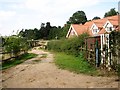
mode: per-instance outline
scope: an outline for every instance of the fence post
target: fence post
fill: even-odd
[[[96,40],[95,45],[95,56],[96,66],[97,68],[99,63],[98,56],[99,55],[98,48],[98,40]]]
[[[111,69],[111,65],[110,54],[110,44],[109,46],[110,42],[109,43],[110,39],[109,34],[107,34],[107,38],[108,50],[108,71],[112,70]]]
[[[101,62],[103,65],[103,34],[101,34],[100,36],[101,40],[100,38],[101,42]]]

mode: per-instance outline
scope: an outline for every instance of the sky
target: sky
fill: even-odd
[[[102,18],[104,17],[105,12],[108,12],[111,8],[115,8],[117,12],[118,10],[118,4],[119,0],[0,0],[0,35],[4,36],[6,35],[8,36],[16,33],[23,29],[31,29],[38,28],[39,30],[41,23],[51,22],[51,26],[64,26],[64,25],[69,19],[72,15],[74,13],[77,11],[84,11],[86,15],[88,20],[92,19],[93,17],[98,16]]]

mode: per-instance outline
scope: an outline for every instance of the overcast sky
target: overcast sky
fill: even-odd
[[[104,14],[112,8],[116,8],[117,12],[118,10],[118,4],[119,0],[0,0],[0,34],[3,35],[11,35],[14,29],[15,33],[16,33],[17,30],[26,29],[40,28],[40,25],[43,21],[43,23],[50,22],[52,26],[63,26],[69,18],[75,12],[79,10],[81,10],[85,12],[88,20],[94,18],[92,17],[98,16],[102,18],[103,18]]]

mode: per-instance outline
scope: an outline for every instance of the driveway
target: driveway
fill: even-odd
[[[66,70],[62,70],[57,67],[54,62],[54,55],[49,52],[44,51],[42,50],[34,49],[29,53],[34,53],[39,55],[35,58],[30,59],[21,64],[11,68],[2,71],[2,84],[4,88],[117,88],[119,83],[114,80],[118,77],[98,77],[81,74],[76,74],[72,72]]]

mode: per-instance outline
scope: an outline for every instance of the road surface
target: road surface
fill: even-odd
[[[81,74],[76,74],[72,72],[66,70],[62,70],[57,67],[54,62],[53,54],[52,54],[49,52],[44,51],[42,50],[34,49],[30,52],[37,54],[39,55],[36,58],[30,59],[21,64],[11,68],[2,71],[2,86],[5,88],[117,88],[118,86],[118,82],[114,80],[118,77],[102,77],[92,76]]]

